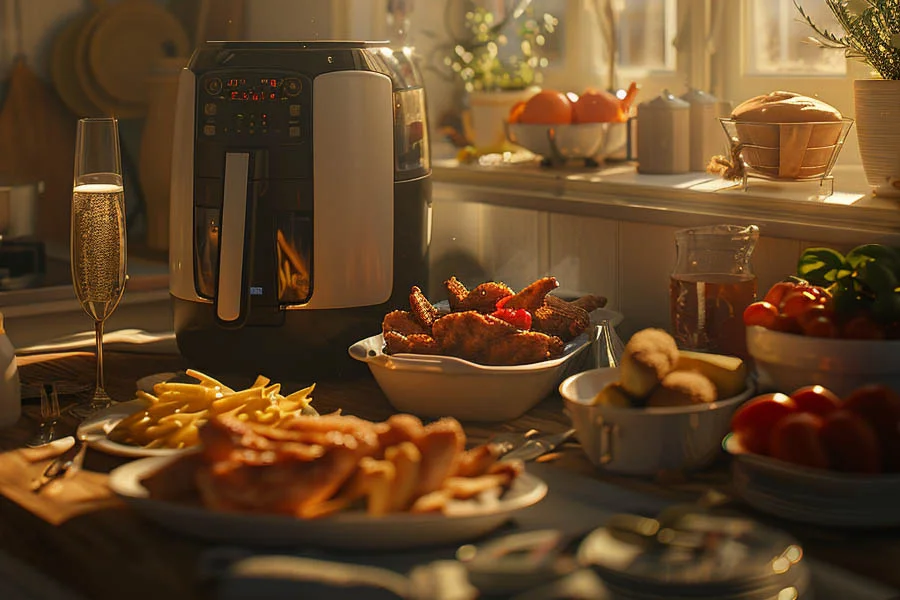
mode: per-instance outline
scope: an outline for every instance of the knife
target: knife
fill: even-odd
[[[40,479],[36,486],[32,489],[33,493],[38,494],[48,485],[52,482],[56,480],[77,472],[82,466],[87,445],[84,439],[76,439],[74,445],[69,449],[54,459],[47,467],[42,474]]]
[[[576,429],[570,429],[564,432],[553,434],[535,436],[528,439],[520,446],[506,453],[499,459],[500,461],[515,460],[529,461],[553,450],[574,436]]]

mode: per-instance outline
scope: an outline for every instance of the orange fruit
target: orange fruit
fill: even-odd
[[[587,89],[573,105],[573,123],[621,122],[626,120],[626,116],[621,107],[621,101],[614,94],[601,90]]]
[[[518,117],[518,122],[526,124],[568,124],[572,122],[572,104],[566,95],[554,90],[542,90],[526,101],[524,106]]]
[[[526,101],[519,101],[511,108],[508,119],[508,123],[518,123],[525,108]]]

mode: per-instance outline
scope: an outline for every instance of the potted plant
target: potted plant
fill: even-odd
[[[469,110],[469,121],[466,125],[466,137],[480,151],[498,149],[504,146],[506,138],[504,124],[510,110],[516,103],[525,100],[538,91],[541,78],[541,69],[547,65],[548,60],[543,52],[547,39],[553,34],[558,20],[550,14],[536,16],[530,3],[521,3],[500,16],[483,7],[477,6],[465,12],[465,35],[453,42],[452,50],[444,60],[444,64],[463,85],[466,92]]]
[[[794,0],[794,6],[816,34],[810,39],[824,48],[842,49],[847,57],[862,61],[873,69],[873,78],[854,80],[854,94],[855,114],[861,157],[868,182],[876,195],[896,198],[900,198],[900,10],[897,0],[824,0],[844,32],[840,35],[816,24],[803,9],[798,0]]]

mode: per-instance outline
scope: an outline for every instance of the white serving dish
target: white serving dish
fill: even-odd
[[[587,158],[602,159],[617,153],[625,147],[627,142],[627,123],[592,123],[553,125],[510,123],[508,127],[508,136],[511,142],[523,147],[535,154],[550,159],[570,159]]]
[[[473,540],[495,529],[510,519],[515,512],[540,502],[547,494],[547,484],[529,473],[522,473],[498,501],[481,503],[460,501],[452,506],[447,514],[393,514],[375,518],[360,511],[347,512],[324,518],[305,520],[287,516],[252,513],[219,512],[191,504],[184,504],[150,498],[141,481],[179,457],[170,456],[139,459],[114,469],[109,475],[109,487],[120,497],[145,517],[175,532],[221,543],[263,546],[313,546],[352,550],[395,550],[426,546],[457,544]]]
[[[721,443],[724,449],[734,456],[733,471],[733,487],[738,496],[757,509],[790,520],[823,525],[849,527],[887,527],[900,525],[900,513],[897,509],[897,500],[900,496],[900,472],[876,475],[847,473],[811,468],[748,452],[730,432]]]
[[[593,399],[603,387],[620,379],[618,368],[602,368],[587,371],[568,377],[559,387],[578,439],[588,457],[594,465],[608,471],[636,475],[649,475],[668,470],[696,470],[710,463],[721,449],[721,441],[729,430],[731,418],[738,406],[755,394],[752,382],[748,380],[747,388],[740,395],[703,405],[668,407],[628,408],[593,404]]]
[[[396,410],[427,418],[453,417],[461,421],[502,422],[518,418],[555,390],[556,386],[567,376],[585,368],[589,348],[596,335],[595,325],[607,321],[612,329],[624,319],[622,313],[601,307],[590,313],[592,327],[565,345],[563,355],[556,359],[530,364],[510,366],[487,366],[450,356],[406,354],[385,355],[382,334],[375,335],[353,344],[348,350],[351,357],[367,364],[374,377],[391,404]]]
[[[760,392],[777,391],[788,393],[806,385],[822,385],[842,397],[864,385],[876,383],[885,384],[900,392],[900,340],[864,340],[819,338],[775,331],[758,326],[748,326],[746,332],[746,341],[749,354],[754,358]]]

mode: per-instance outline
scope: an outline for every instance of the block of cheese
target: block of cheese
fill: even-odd
[[[737,357],[722,355],[679,350],[679,357],[676,370],[692,370],[697,371],[706,376],[716,386],[718,399],[728,399],[741,393],[746,389],[747,367],[743,360]]]

